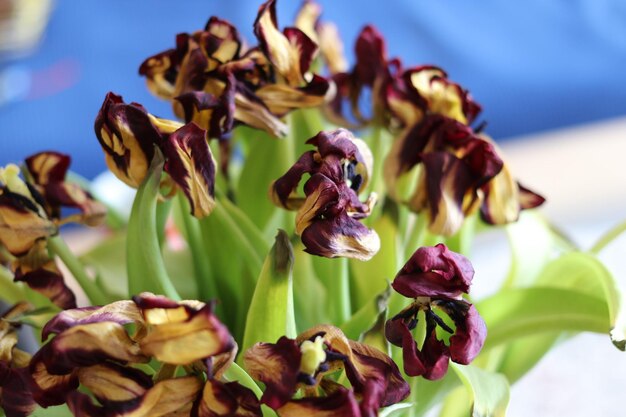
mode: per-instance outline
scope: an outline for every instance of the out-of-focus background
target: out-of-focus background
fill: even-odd
[[[348,55],[352,57],[353,42],[363,24],[372,23],[386,36],[389,56],[400,56],[406,66],[434,63],[447,71],[451,79],[468,88],[484,110],[480,119],[488,122],[487,132],[501,144],[516,174],[525,184],[549,198],[542,211],[585,249],[612,225],[626,216],[626,173],[623,160],[626,154],[626,4],[623,0],[527,0],[522,2],[443,0],[368,0],[350,1],[317,0],[324,7],[323,19],[338,23]],[[114,91],[129,101],[141,102],[151,113],[172,118],[171,106],[150,95],[137,71],[140,63],[148,56],[174,46],[175,34],[200,29],[213,14],[233,22],[253,45],[252,25],[261,0],[166,0],[136,1],[0,0],[0,165],[21,159],[36,151],[54,149],[73,155],[72,169],[90,179],[105,170],[104,157],[93,132],[93,121],[107,91]],[[626,357],[611,346],[608,336],[585,335],[566,342],[552,353],[513,390],[509,416],[624,416],[621,391],[626,373]],[[506,249],[502,233],[484,235],[473,258],[477,271],[475,297],[488,293],[507,266]],[[622,283],[626,284],[625,238],[620,239],[602,256]],[[279,27],[290,26],[300,0],[278,0]]]
[[[523,2],[442,0],[438,1],[394,0],[361,0],[357,2],[318,0],[324,9],[323,19],[338,23],[348,53],[352,55],[354,41],[361,27],[367,23],[375,24],[387,38],[389,55],[401,57],[405,65],[436,64],[446,70],[451,78],[469,89],[484,109],[482,118],[488,122],[488,133],[499,140],[521,135],[626,115],[626,83],[622,81],[626,62],[626,2],[619,0],[528,0]],[[1,160],[20,160],[27,154],[46,148],[62,149],[74,156],[73,169],[88,177],[94,177],[105,166],[92,130],[93,121],[106,92],[111,90],[123,96],[126,101],[140,102],[151,112],[166,117],[172,115],[169,106],[149,94],[137,72],[138,66],[146,57],[174,46],[175,34],[201,29],[212,14],[234,22],[250,43],[254,43],[252,25],[261,0],[204,0],[132,2],[125,0],[110,0],[103,2],[60,0],[0,0],[0,150]],[[284,28],[292,23],[301,0],[278,0],[279,25]]]

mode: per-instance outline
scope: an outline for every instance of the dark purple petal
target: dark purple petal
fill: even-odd
[[[166,159],[165,170],[186,195],[191,207],[191,214],[198,218],[204,217],[210,214],[215,205],[214,194],[216,165],[207,141],[206,132],[193,123],[189,123],[171,134],[165,143],[163,149]]]
[[[386,45],[383,37],[377,29],[371,25],[367,25],[360,33],[356,42],[355,48],[356,62],[355,71],[356,77],[360,84],[369,86],[373,86],[375,79],[378,74],[386,65],[387,60],[386,55]]]
[[[457,297],[462,293],[468,293],[474,273],[474,269],[468,259],[461,255],[451,251],[444,244],[439,244],[434,247],[422,247],[417,250],[398,273],[393,281],[392,286],[395,290],[406,297],[414,298],[419,297],[442,297],[453,298]]]
[[[0,361],[0,407],[8,417],[25,417],[31,414],[37,406],[31,393],[28,381],[29,381],[28,368],[14,368],[4,361]]]
[[[310,66],[318,51],[318,45],[299,28],[285,28],[284,34],[291,44],[295,46],[299,52],[299,66],[302,73],[308,72]]]
[[[298,344],[295,340],[285,337],[281,337],[276,344],[266,343],[258,343],[246,351],[244,355],[245,368],[252,378],[265,384],[266,388],[261,399],[261,402],[276,410],[289,401],[295,393],[298,382],[298,377],[302,355]]]
[[[259,401],[251,390],[241,385],[237,382],[224,383],[209,378],[205,384],[202,395],[195,404],[191,412],[191,417],[260,417],[262,414]]]
[[[66,374],[56,375],[48,371],[46,363],[54,361],[55,354],[50,344],[42,347],[32,358],[28,368],[30,390],[36,402],[43,407],[63,404],[68,393],[77,389],[79,384],[75,373],[70,370]]]
[[[535,208],[541,205],[545,202],[545,198],[531,190],[523,186],[518,182],[517,184],[519,188],[520,196],[520,203],[521,209],[528,209]]]
[[[101,307],[97,306],[91,306],[66,310],[58,314],[49,321],[44,327],[42,331],[42,340],[46,341],[50,334],[58,334],[65,330],[77,325],[109,321],[124,325],[130,323],[135,323],[140,326],[143,326],[143,320],[140,312],[132,301],[122,300]]]
[[[311,397],[290,401],[283,406],[278,410],[278,414],[282,417],[362,417],[359,405],[352,391],[342,387],[338,387],[336,391],[325,397]]]
[[[302,204],[305,199],[296,197],[294,195],[302,177],[307,173],[313,172],[318,164],[315,160],[315,151],[310,151],[303,154],[288,171],[271,185],[270,192],[274,204],[279,205],[289,210],[297,210]]]
[[[63,277],[53,261],[51,261],[38,268],[24,272],[18,267],[15,272],[14,280],[17,282],[24,282],[32,289],[40,293],[48,298],[56,305],[62,309],[70,309],[76,307],[76,299],[74,294],[70,288],[65,284]]]
[[[487,335],[487,329],[485,323],[474,306],[463,301],[450,301],[450,307],[446,311],[454,321],[456,328],[454,335],[450,339],[450,353],[452,361],[462,364],[468,364],[479,354]]]

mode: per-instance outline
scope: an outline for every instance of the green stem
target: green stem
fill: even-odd
[[[611,229],[600,238],[589,251],[592,254],[597,255],[606,247],[611,243],[623,233],[626,232],[626,220]]]
[[[350,294],[349,264],[347,258],[341,258],[334,260],[336,269],[335,277],[332,277],[328,282],[330,288],[328,288],[330,295],[329,299],[332,304],[332,310],[337,320],[337,324],[342,324],[348,320],[352,314]]]
[[[424,214],[420,214],[422,215],[417,215],[416,220],[412,228],[408,238],[405,243],[405,259],[408,259],[419,247],[423,245],[426,239],[428,223],[428,217]]]
[[[179,192],[177,197],[180,207],[183,224],[187,241],[192,257],[195,278],[199,294],[200,300],[219,299],[219,296],[210,265],[204,249],[200,227],[198,223],[189,213],[190,210],[188,201],[183,193]]]
[[[157,149],[149,170],[148,174],[139,188],[135,197],[128,225],[127,238],[127,266],[129,295],[135,295],[145,291],[149,291],[162,294],[174,300],[181,299],[167,273],[161,252],[157,229],[156,208],[163,163],[163,157]]]
[[[110,301],[107,295],[87,273],[83,265],[70,249],[64,240],[59,236],[55,236],[48,239],[48,247],[53,253],[59,257],[72,274],[83,290],[92,305],[102,305],[106,304]]]

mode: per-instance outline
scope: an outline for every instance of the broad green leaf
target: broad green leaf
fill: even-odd
[[[470,365],[459,365],[451,362],[450,366],[454,371],[462,382],[470,396],[470,400],[472,404],[472,417],[505,417],[509,399],[509,384],[507,380],[503,375],[486,371]]]
[[[339,326],[348,339],[359,340],[362,334],[364,333],[375,325],[380,314],[386,310],[391,291],[390,286],[388,288],[370,299],[368,303],[367,303],[351,316],[349,320]]]
[[[546,221],[535,211],[522,211],[517,222],[507,225],[506,229],[511,251],[511,263],[508,275],[505,282],[504,287],[519,286],[525,286],[534,282],[537,277],[553,255],[553,251],[556,243],[554,235]]]
[[[316,274],[324,285],[327,291],[328,308],[331,321],[336,325],[340,325],[349,319],[352,313],[351,300],[350,294],[349,261],[347,258],[327,258],[314,256],[312,260]]]
[[[58,406],[54,406],[46,408],[37,408],[30,416],[37,417],[73,417],[73,415],[69,409],[66,405],[60,405]]]
[[[242,347],[242,352],[258,342],[274,342],[282,336],[293,338],[297,337],[293,301],[292,271],[294,260],[293,249],[285,231],[279,230],[274,244],[264,262],[248,311]]]
[[[306,141],[316,135],[321,131],[326,129],[325,122],[319,109],[317,108],[313,108],[309,109],[301,109],[294,111],[289,115],[290,139],[294,141],[295,155],[298,156],[312,148],[311,146],[306,144]]]
[[[477,303],[477,308],[487,325],[488,333],[483,350],[529,335],[543,332],[566,331],[591,331],[605,334],[609,329],[609,312],[607,304],[604,300],[574,290],[545,287],[534,287],[502,290],[495,295]]]
[[[254,224],[246,214],[229,200],[225,198],[222,198],[218,201],[222,204],[232,220],[236,223],[249,242],[251,247],[256,250],[257,255],[262,258],[267,254],[270,249],[270,245],[261,232]]]
[[[538,279],[538,284],[567,288],[573,288],[579,291],[596,297],[605,300],[608,310],[612,338],[613,342],[620,350],[624,350],[626,343],[625,335],[620,335],[619,327],[614,331],[620,308],[620,292],[612,275],[604,265],[593,255],[581,252],[573,252],[563,255],[548,265],[543,271]]]
[[[253,391],[257,398],[260,398],[262,394],[261,390],[254,380],[250,377],[248,373],[238,365],[236,363],[232,363],[229,367],[224,374],[224,378],[228,381],[237,381],[243,386]],[[276,413],[271,409],[263,404],[261,407],[263,417],[276,417]]]
[[[378,294],[384,291],[388,284],[395,276],[398,270],[397,264],[403,264],[402,260],[398,258],[402,253],[397,227],[388,215],[383,215],[377,219],[373,226],[374,230],[378,233],[381,241],[381,247],[379,252],[366,262],[353,259],[350,260],[351,284],[351,292],[355,310],[359,309],[371,300]]]
[[[408,401],[412,401],[414,405],[409,411],[408,416],[412,417],[423,416],[429,410],[437,404],[441,402],[445,396],[461,384],[459,379],[454,372],[448,372],[443,378],[435,381],[427,380],[421,377],[414,377],[408,380],[411,386],[411,393]],[[464,403],[468,404],[468,400]]]
[[[13,273],[9,269],[2,265],[0,265],[0,286],[2,289],[2,293],[0,296],[0,298],[10,305],[26,299],[24,288],[22,283],[15,283],[13,280]]]
[[[180,298],[168,275],[162,258],[157,227],[156,207],[163,164],[163,157],[157,149],[148,174],[139,188],[134,201],[127,229],[127,266],[129,295],[135,295],[147,291],[165,295],[170,298],[176,300]]]
[[[274,138],[263,132],[256,130],[238,128],[238,135],[244,136],[250,148],[238,182],[236,196],[238,205],[241,209],[260,230],[264,230],[266,225],[276,210],[283,210],[274,206],[268,196],[270,184],[284,174],[295,163],[296,158],[291,138],[279,139]]]
[[[556,333],[554,334],[538,334],[525,337],[506,346],[506,350],[501,358],[497,371],[505,375],[512,384],[518,380],[534,367],[555,345],[558,341],[564,338],[563,333]]]

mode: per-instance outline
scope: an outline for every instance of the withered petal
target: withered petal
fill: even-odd
[[[54,360],[55,353],[50,345],[44,345],[32,358],[28,368],[30,377],[29,382],[30,390],[36,402],[43,407],[63,404],[68,393],[76,389],[79,385],[77,376],[70,370],[68,373],[60,375],[53,374],[47,370],[46,362],[50,362]]]
[[[270,187],[270,196],[273,203],[286,209],[291,210],[297,210],[302,206],[304,199],[296,195],[296,190],[303,176],[307,173],[313,172],[317,164],[315,160],[315,151],[310,151],[304,153],[288,171],[281,177],[272,183]]]
[[[164,154],[166,158],[165,170],[186,195],[191,207],[191,214],[198,218],[202,218],[210,214],[215,205],[214,195],[216,164],[208,144],[205,131],[193,123],[189,123],[172,133],[164,144]]]
[[[259,401],[251,390],[241,385],[237,382],[223,383],[217,380],[209,379],[205,384],[201,397],[194,406],[191,415],[194,417],[260,417],[262,414]]]
[[[122,366],[109,362],[78,369],[77,374],[80,384],[89,390],[101,404],[105,405],[135,400],[145,394],[153,385],[152,378],[138,369]]]
[[[33,398],[29,385],[28,368],[13,368],[7,363],[0,360],[0,407],[8,417],[25,417],[30,415],[35,409],[37,405]]]
[[[277,410],[280,417],[362,417],[359,405],[352,391],[342,387],[338,387],[336,391],[328,396],[324,397],[311,397],[289,401],[279,409]]]
[[[412,298],[423,297],[438,297],[455,298],[464,293],[468,293],[474,274],[474,270],[469,260],[462,255],[449,250],[444,244],[439,244],[433,247],[422,247],[418,248],[398,273],[391,285],[398,292],[406,297]]]
[[[266,388],[261,399],[262,403],[274,409],[278,409],[290,400],[296,391],[302,355],[298,344],[295,340],[282,336],[275,344],[269,343],[257,343],[244,353],[244,362],[245,368],[252,378],[265,384]]]
[[[450,339],[450,356],[453,361],[462,364],[469,364],[479,354],[487,335],[487,328],[485,322],[479,314],[474,305],[470,304],[466,308],[456,309],[456,313],[448,313],[455,323],[456,329],[454,334]],[[456,303],[469,304],[463,301],[457,301]]]
[[[178,365],[187,365],[197,360],[227,352],[235,348],[235,343],[227,328],[217,319],[213,313],[211,305],[206,305],[199,310],[192,312],[187,320],[152,325],[148,330],[147,335],[140,340],[141,351],[148,355],[153,356],[158,360],[166,363]]]
[[[22,196],[3,189],[0,193],[0,242],[12,255],[19,256],[26,254],[34,246],[36,241],[49,237],[57,233],[57,226],[51,221],[40,214],[33,202]]]
[[[65,181],[66,174],[69,168],[71,160],[70,156],[62,153],[51,151],[47,151],[34,154],[25,159],[25,164],[35,183],[43,186],[52,182],[61,182]]]
[[[122,325],[130,323],[135,323],[142,326],[143,319],[140,311],[132,301],[126,300],[122,300],[103,306],[92,306],[65,310],[54,317],[46,324],[42,330],[42,340],[44,341],[52,334],[58,334],[74,326],[92,323],[103,322],[116,322]]]
[[[19,266],[15,272],[14,281],[26,283],[32,289],[43,295],[56,305],[62,309],[71,309],[76,307],[76,299],[74,294],[70,288],[66,285],[62,275],[58,269],[54,261],[51,261],[38,268],[23,272]]]

